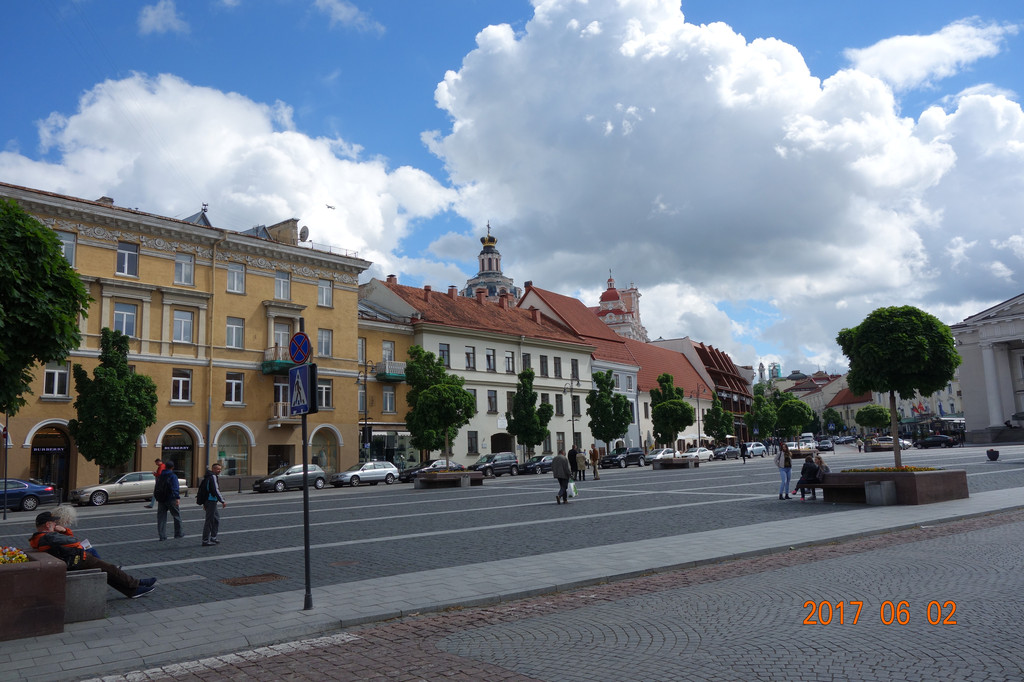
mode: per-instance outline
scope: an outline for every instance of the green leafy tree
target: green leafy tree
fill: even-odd
[[[74,438],[83,457],[105,468],[116,468],[134,459],[139,438],[157,419],[157,387],[149,376],[134,373],[128,364],[129,338],[119,331],[103,328],[101,332],[101,345],[100,362],[90,378],[86,370],[79,364],[72,366],[77,396],[74,406],[78,417],[68,422],[69,433]]]
[[[666,372],[657,377],[659,388],[650,390],[653,428],[655,440],[663,446],[673,447],[678,434],[694,423],[695,419],[695,410],[685,399],[686,395],[684,389],[674,386],[674,377]]]
[[[472,395],[463,388],[463,378],[449,375],[448,380],[431,386],[420,393],[416,409],[420,423],[430,424],[433,432],[442,435],[444,451],[447,465],[451,454],[450,439],[455,437],[459,429],[467,424],[476,413],[475,402]]]
[[[809,406],[794,396],[790,396],[784,398],[777,410],[777,426],[785,436],[793,436],[801,432],[804,428],[813,418],[813,412]]]
[[[871,313],[856,327],[840,330],[836,340],[849,360],[848,386],[854,393],[879,392],[889,394],[890,428],[894,443],[895,466],[902,467],[897,422],[896,394],[905,399],[912,399],[917,391],[922,395],[929,395],[945,387],[952,378],[961,361],[949,327],[933,316],[913,306],[879,308]]]
[[[881,405],[871,404],[859,409],[855,415],[855,420],[857,424],[863,427],[873,429],[882,429],[891,424],[891,417],[890,410]]]
[[[79,316],[85,316],[90,299],[78,275],[63,256],[60,240],[54,233],[12,201],[0,199],[0,291],[2,295],[0,306],[0,391],[0,411],[13,416],[25,403],[24,394],[31,393],[32,369],[38,365],[63,361],[80,343]]]
[[[413,446],[424,452],[440,450],[445,453],[446,461],[450,456],[450,442],[457,436],[458,430],[469,421],[461,421],[457,413],[461,411],[461,400],[451,400],[446,407],[445,397],[451,398],[456,393],[447,391],[437,393],[421,406],[421,398],[433,388],[444,385],[455,386],[465,395],[465,399],[472,407],[474,416],[476,411],[472,395],[465,391],[463,378],[448,374],[443,359],[415,344],[409,350],[409,360],[406,364],[405,375],[409,388],[406,399],[409,409],[406,415],[406,423],[411,436],[410,440]]]
[[[597,372],[592,375],[596,388],[591,390],[586,397],[588,406],[587,413],[590,417],[589,427],[595,438],[609,444],[625,434],[632,420],[632,411],[629,401],[625,396],[614,391],[614,382],[612,369],[605,372]]]
[[[759,436],[763,438],[771,434],[776,427],[777,419],[777,412],[772,400],[763,389],[759,393],[758,389],[763,385],[758,385],[755,389],[751,411],[744,415],[744,420],[752,433],[756,432]]]
[[[724,443],[727,436],[734,434],[733,421],[734,417],[732,413],[724,410],[718,396],[714,395],[711,407],[705,415],[704,424],[704,432],[720,443]]]
[[[554,413],[554,407],[548,403],[544,403],[537,407],[538,394],[533,389],[535,375],[532,369],[524,369],[518,376],[517,390],[513,397],[512,410],[506,413],[506,418],[508,422],[507,431],[511,434],[532,453],[534,447],[542,443],[549,432],[547,427]]]
[[[839,412],[833,408],[829,407],[824,410],[822,414],[822,420],[825,430],[827,430],[831,433],[842,433],[845,429],[845,424]],[[830,424],[833,428],[829,429]]]

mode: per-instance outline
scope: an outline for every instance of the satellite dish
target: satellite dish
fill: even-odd
[[[300,241],[304,242],[308,240],[309,228],[306,226],[301,226],[299,233],[299,237]]]

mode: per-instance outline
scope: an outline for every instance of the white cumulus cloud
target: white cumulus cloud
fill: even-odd
[[[1007,38],[1017,34],[1020,27],[1010,24],[983,23],[974,18],[955,22],[930,35],[905,35],[888,38],[866,48],[848,49],[845,54],[855,68],[884,80],[898,90],[930,85],[935,81],[955,74],[975,61],[998,54]]]
[[[189,26],[178,14],[174,0],[160,0],[154,5],[144,6],[140,11],[138,21],[139,33],[143,35],[154,33],[189,33]]]

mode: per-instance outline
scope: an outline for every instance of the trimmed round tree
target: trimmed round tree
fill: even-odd
[[[918,393],[928,395],[944,388],[953,377],[956,369],[961,363],[950,328],[935,317],[913,306],[879,308],[871,313],[856,327],[840,330],[836,340],[849,360],[848,386],[855,393],[876,392],[889,394],[890,429],[893,438],[895,467],[902,466],[897,424],[896,394],[903,399],[911,399]]]

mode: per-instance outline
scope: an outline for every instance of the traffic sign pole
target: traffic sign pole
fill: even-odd
[[[292,389],[304,381],[304,395],[300,405],[301,411],[297,411],[295,401],[291,399],[291,414],[301,413],[301,427],[303,478],[302,492],[303,498],[304,555],[305,559],[304,571],[305,583],[304,605],[303,610],[311,610],[313,606],[311,588],[310,528],[309,519],[309,475],[308,452],[308,429],[307,420],[308,414],[317,412],[317,366],[313,364],[305,365],[311,354],[309,338],[304,331],[304,318],[299,317],[299,331],[292,337],[289,347],[291,359],[299,366],[289,370],[289,384]]]

